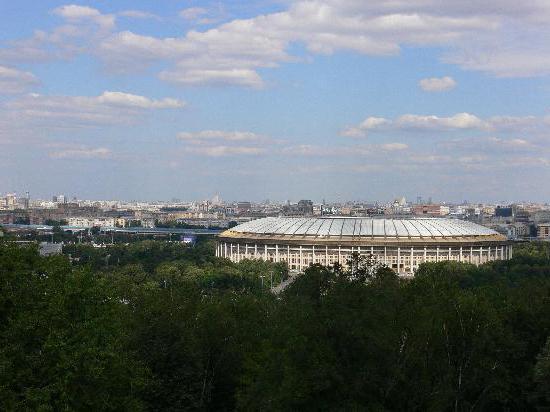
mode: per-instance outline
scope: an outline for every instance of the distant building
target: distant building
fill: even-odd
[[[115,227],[115,223],[116,219],[112,217],[72,217],[68,219],[69,226],[84,228],[101,227]]]
[[[15,193],[7,193],[5,197],[5,208],[9,210],[14,210],[17,206],[17,198]]]
[[[251,204],[252,203],[244,201],[246,202],[239,202],[237,203],[236,212],[239,214],[250,212],[252,208]]]
[[[517,209],[515,212],[514,220],[515,222],[519,222],[528,223],[530,220],[530,214],[527,210],[521,209]]]
[[[513,215],[513,208],[511,207],[497,207],[494,212],[495,217],[512,217]]]
[[[535,212],[533,212],[531,217],[535,223],[550,223],[550,210],[540,210]]]
[[[62,248],[63,244],[61,243],[57,243],[41,242],[39,245],[39,252],[40,256],[47,256],[58,255],[62,253]]]
[[[538,224],[537,227],[537,238],[542,239],[550,239],[550,223],[544,223],[542,224]]]
[[[502,223],[500,224],[494,224],[489,226],[494,229],[494,230],[504,235],[509,239],[521,239],[530,237],[531,230],[530,225],[523,223]]]
[[[298,210],[301,214],[308,215],[313,215],[313,202],[310,200],[300,200],[297,205]]]
[[[435,216],[444,216],[450,214],[450,209],[448,206],[433,204],[426,204],[424,205],[413,205],[412,210],[413,215]]]

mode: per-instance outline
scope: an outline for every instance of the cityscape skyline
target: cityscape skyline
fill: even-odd
[[[256,1],[240,2],[152,1],[80,2],[24,0],[0,4],[4,24],[0,28],[0,192],[26,192],[43,199],[58,191],[93,199],[204,199],[219,191],[223,198],[238,200],[303,199],[342,201],[365,198],[387,202],[400,195],[412,199],[419,195],[447,202],[549,202],[550,152],[548,129],[550,125],[550,27],[550,3],[528,0],[518,9],[510,0],[493,3],[423,0],[369,4],[353,1]]]
[[[355,203],[374,204],[387,204],[404,199],[411,204],[429,204],[433,203],[458,205],[463,204],[491,204],[495,205],[532,204],[550,205],[548,201],[537,201],[530,199],[499,199],[495,200],[481,199],[443,199],[430,196],[416,195],[407,196],[399,194],[385,198],[364,197],[346,198],[317,198],[303,194],[296,197],[278,198],[232,198],[230,194],[226,197],[219,192],[212,193],[203,197],[196,198],[174,195],[161,198],[113,198],[93,197],[70,192],[63,193],[59,192],[47,193],[43,195],[32,193],[27,190],[18,191],[14,190],[0,190],[0,199],[7,195],[13,195],[20,200],[27,197],[32,200],[47,202],[60,196],[68,202],[76,201],[95,202],[115,202],[130,203],[134,202],[153,203],[187,203],[207,201],[211,201],[216,198],[220,199],[221,203],[235,203],[243,201],[248,201],[258,204],[266,203],[283,204],[289,202],[295,203],[303,199],[310,199],[317,204]]]

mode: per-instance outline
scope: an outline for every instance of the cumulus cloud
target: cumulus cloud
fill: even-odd
[[[357,125],[344,128],[339,135],[346,137],[365,137],[368,133],[410,132],[414,131],[431,132],[444,132],[459,131],[466,132],[470,131],[488,133],[496,132],[513,133],[526,133],[540,135],[547,127],[549,121],[546,117],[498,115],[483,119],[473,114],[464,112],[448,116],[405,114],[393,119],[388,119],[380,117],[368,117]]]
[[[452,77],[446,76],[445,77],[437,78],[436,77],[423,79],[419,82],[420,87],[425,91],[430,92],[440,92],[452,90],[456,85],[455,81]]]
[[[39,84],[38,80],[32,73],[15,69],[10,67],[0,66],[0,94],[16,94],[24,92],[30,88]]]
[[[393,120],[377,117],[368,117],[356,126],[348,127],[343,130],[340,134],[345,137],[365,137],[368,132],[390,130],[413,130],[436,131],[449,130],[472,129],[485,129],[489,127],[489,124],[476,116],[468,113],[459,113],[449,117],[441,117],[434,115],[427,115],[405,114]]]
[[[265,148],[250,146],[238,146],[216,145],[211,146],[207,146],[187,147],[184,149],[188,152],[201,155],[212,157],[232,156],[237,155],[243,155],[247,156],[254,155],[258,155],[262,154],[266,152]]]
[[[66,5],[55,9],[51,12],[62,19],[63,23],[49,31],[35,30],[31,37],[7,42],[4,47],[0,47],[0,63],[6,64],[27,63],[32,63],[71,58],[80,54],[89,53],[94,53],[100,41],[110,35],[116,26],[116,19],[114,15],[108,14],[102,14],[99,10],[86,6]]]
[[[185,106],[185,102],[177,99],[170,98],[166,98],[159,100],[152,99],[142,96],[121,92],[105,91],[104,93],[96,98],[99,103],[110,105],[133,108],[131,107],[146,109],[170,109],[181,108]]]
[[[97,148],[79,147],[81,148],[63,149],[65,150],[54,151],[49,153],[49,157],[55,159],[106,159],[112,157],[112,150],[102,147]]]
[[[179,12],[179,16],[184,19],[187,20],[194,20],[201,16],[205,15],[208,12],[207,9],[200,7],[191,7],[182,10]]]
[[[142,96],[119,92],[107,91],[98,96],[47,96],[36,94],[28,94],[6,102],[0,105],[0,125],[4,119],[12,123],[14,127],[26,128],[32,126],[39,128],[48,128],[57,129],[81,127],[95,127],[103,125],[128,124],[136,123],[146,111],[165,109],[176,109],[184,107],[185,103],[175,99],[166,99],[156,100]]]
[[[200,142],[216,140],[221,141],[255,141],[265,140],[264,136],[252,132],[240,131],[205,130],[204,131],[194,132],[182,132],[178,134],[178,138],[185,141]]]
[[[76,23],[86,20],[92,21],[98,25],[103,29],[112,29],[115,25],[115,16],[110,14],[103,14],[96,9],[87,6],[73,5],[64,5],[53,10],[54,14],[58,15],[71,22]]]
[[[292,45],[301,43],[310,54],[330,54],[340,51],[349,51],[366,55],[385,56],[398,54],[403,45],[422,47],[439,47],[445,51],[444,60],[467,69],[480,70],[503,76],[530,76],[550,73],[550,47],[545,40],[549,33],[547,22],[550,17],[550,3],[537,0],[526,0],[520,9],[510,0],[498,1],[498,7],[472,1],[450,0],[443,5],[438,0],[419,0],[371,3],[353,0],[293,1],[286,10],[228,22],[204,31],[191,30],[181,37],[154,37],[131,32],[116,32],[116,15],[103,13],[88,6],[66,5],[53,10],[67,23],[49,32],[37,31],[32,38],[15,42],[0,50],[0,61],[35,61],[87,52],[99,57],[109,70],[124,72],[142,69],[150,64],[162,62],[168,67],[158,74],[162,80],[184,85],[225,84],[256,88],[263,86],[260,69],[274,68],[281,64],[301,58],[291,54]],[[448,77],[421,80],[421,87],[429,91],[450,90],[453,80]],[[180,16],[191,21],[203,18],[209,12],[200,6],[181,10]],[[140,18],[154,17],[150,13],[134,10],[120,11],[121,16]],[[358,134],[358,130],[348,130],[349,135]]]
[[[383,144],[380,146],[383,150],[390,151],[399,151],[407,149],[409,147],[407,144],[396,142],[392,143],[389,143]]]
[[[428,47],[433,46],[446,47],[448,51],[444,59],[468,69],[488,71],[500,75],[536,75],[550,72],[549,47],[543,39],[547,38],[548,29],[545,23],[550,15],[550,5],[536,0],[526,0],[520,10],[508,0],[499,3],[498,7],[481,5],[477,2],[452,0],[442,5],[435,0],[412,0],[408,2],[381,2],[374,4],[352,0],[300,1],[292,3],[287,10],[244,19],[237,19],[202,32],[192,30],[182,37],[164,38],[145,36],[131,32],[113,33],[116,21],[114,16],[86,6],[68,5],[56,8],[54,12],[73,27],[61,26],[50,33],[38,31],[33,38],[22,41],[0,51],[0,57],[10,61],[35,60],[60,57],[68,52],[89,51],[101,58],[108,68],[119,71],[135,70],[154,62],[165,60],[175,64],[158,75],[164,80],[185,85],[218,83],[250,87],[262,87],[263,83],[258,69],[272,67],[294,59],[289,53],[290,44],[301,43],[312,54],[330,54],[340,50],[372,55],[390,55],[398,53],[403,44]],[[93,50],[74,43],[74,35],[62,34],[63,30],[83,32],[82,25],[90,23],[99,27],[99,31],[79,38],[94,38]],[[451,88],[449,78],[423,80],[425,89],[432,91]],[[209,11],[200,7],[190,7],[179,12],[182,17],[191,20],[204,16]],[[128,9],[118,15],[137,18],[154,17],[151,13]],[[527,27],[530,35],[520,35]]]
[[[418,115],[408,114],[400,116],[393,124],[396,128],[405,129],[434,130],[472,129],[479,129],[485,127],[485,123],[481,119],[474,115],[467,113],[459,113],[449,117],[441,117],[433,115]]]
[[[106,39],[100,44],[98,53],[108,67],[119,70],[127,70],[164,59],[174,61],[175,65],[159,74],[161,79],[182,84],[205,84],[212,83],[231,84],[250,87],[259,87],[262,83],[258,69],[277,65],[296,59],[287,52],[291,44],[302,43],[313,54],[331,54],[340,50],[348,50],[363,54],[376,55],[390,55],[398,53],[401,43],[425,45],[437,45],[457,40],[467,33],[478,30],[493,30],[496,26],[490,19],[473,16],[454,17],[393,12],[382,14],[378,11],[369,10],[369,6],[349,8],[350,2],[302,2],[293,3],[287,11],[263,15],[248,19],[234,20],[203,32],[192,30],[182,37],[172,38],[157,38],[129,32],[116,34]],[[199,8],[189,8],[180,14],[187,19],[195,19],[204,14],[206,10]]]
[[[117,14],[123,17],[131,18],[136,19],[146,19],[161,20],[161,18],[157,15],[156,14],[145,11],[139,10],[125,10],[123,11],[117,13]]]
[[[275,142],[267,136],[247,131],[204,130],[196,132],[182,132],[177,135],[178,139],[185,143],[184,150],[187,152],[207,156],[215,157],[245,155],[257,155],[266,153],[268,145],[270,148]]]

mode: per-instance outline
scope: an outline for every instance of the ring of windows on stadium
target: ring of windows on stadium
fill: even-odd
[[[331,217],[301,218],[290,217],[268,217],[244,223],[225,231],[219,235],[216,250],[216,256],[230,259],[233,263],[246,259],[258,259],[276,262],[286,262],[291,270],[303,271],[312,264],[320,264],[328,266],[338,263],[345,266],[353,253],[373,257],[379,262],[389,267],[402,276],[412,276],[421,263],[447,261],[465,262],[477,265],[496,260],[503,260],[512,258],[512,245],[504,236],[488,228],[468,221],[439,218],[414,218],[402,219]]]

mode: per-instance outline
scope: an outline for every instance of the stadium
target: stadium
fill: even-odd
[[[508,259],[512,258],[512,247],[510,242],[502,235],[490,229],[468,221],[439,218],[399,218],[393,219],[341,217],[317,217],[307,218],[285,217],[267,217],[244,223],[223,232],[218,236],[216,256],[227,258],[234,262],[238,262],[244,259],[259,259],[277,262],[286,262],[291,270],[303,271],[311,264],[331,265],[338,262],[344,266],[354,252],[364,255],[372,255],[375,259],[391,268],[401,275],[408,276],[413,275],[419,265],[425,262],[451,261],[466,262],[478,265],[490,261]]]

